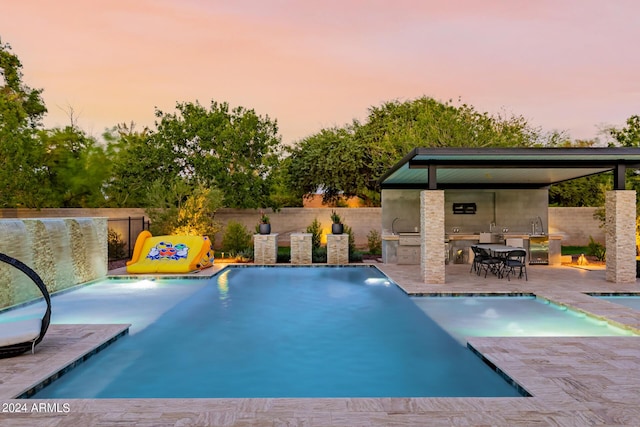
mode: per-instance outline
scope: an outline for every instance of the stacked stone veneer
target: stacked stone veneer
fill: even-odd
[[[290,246],[291,254],[290,263],[293,264],[299,265],[312,263],[312,233],[295,233],[291,235]]]
[[[107,242],[107,218],[49,218],[47,219],[14,219],[0,220],[0,251],[23,262],[34,270],[40,276],[50,292],[54,292],[103,277],[107,274],[108,247]],[[0,308],[12,306],[41,296],[40,292],[30,279],[19,270],[4,263],[0,263]]]
[[[636,192],[631,190],[617,190],[607,192],[605,205],[606,211],[606,281],[621,283],[636,283],[636,242],[635,238],[636,222]]]
[[[349,264],[349,255],[348,246],[349,234],[327,234],[327,264]]]
[[[445,237],[444,233],[445,227],[445,202],[444,191],[440,190],[427,190],[420,193],[421,251],[421,275],[424,283],[435,284],[445,284],[445,259],[443,254],[445,253]]]
[[[272,233],[274,234],[262,235],[258,234],[254,235],[254,264],[276,264],[277,260],[277,249],[278,233]]]

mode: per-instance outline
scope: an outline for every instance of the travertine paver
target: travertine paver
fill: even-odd
[[[51,426],[200,426],[204,425],[243,426],[287,425],[332,426],[570,426],[596,425],[603,426],[640,426],[640,337],[537,337],[533,338],[471,338],[469,344],[534,396],[525,398],[456,398],[322,399],[120,399],[51,401],[33,400],[2,400],[0,404],[20,403],[37,404],[54,402],[60,406],[50,406],[48,412],[0,413],[0,425]],[[486,278],[470,274],[468,265],[448,265],[445,284],[421,284],[419,267],[376,264],[409,293],[532,293],[636,328],[640,323],[640,312],[587,296],[584,292],[640,292],[639,284],[618,284],[606,282],[603,269],[591,271],[568,267],[528,266],[529,280]],[[48,341],[56,339],[56,324],[35,354],[0,361],[0,398],[6,398],[7,384],[26,376],[37,358],[51,351],[62,359],[73,359],[74,345],[49,346]],[[80,340],[87,335],[86,325],[65,328],[66,340]],[[216,270],[210,270],[200,274],[210,274]]]

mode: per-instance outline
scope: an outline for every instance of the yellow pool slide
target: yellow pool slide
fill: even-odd
[[[211,242],[207,236],[178,235],[152,236],[150,232],[145,230],[138,235],[131,260],[127,262],[127,273],[133,274],[156,273],[188,273],[210,267],[214,261],[214,257]]]

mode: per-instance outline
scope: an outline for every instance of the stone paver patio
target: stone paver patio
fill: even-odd
[[[0,361],[0,425],[17,426],[278,426],[525,426],[636,426],[640,423],[640,337],[546,338],[471,338],[469,343],[488,360],[531,393],[533,397],[511,398],[385,398],[281,399],[163,399],[27,400],[14,398],[51,374],[122,331],[124,325],[53,325],[35,353]],[[604,269],[588,270],[570,267],[528,266],[529,280],[486,278],[470,274],[468,265],[448,265],[445,285],[420,284],[419,267],[375,264],[405,290],[410,294],[451,293],[531,293],[610,320],[616,324],[634,330],[640,329],[640,312],[586,295],[585,292],[640,293],[639,283],[624,285],[606,282]],[[213,274],[220,266],[201,273]]]

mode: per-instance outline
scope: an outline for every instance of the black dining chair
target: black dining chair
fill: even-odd
[[[516,270],[518,270],[518,278],[522,278],[524,273],[525,280],[528,280],[526,268],[526,251],[521,249],[516,249],[508,252],[505,258],[504,263],[504,269],[503,274],[507,276],[508,280],[510,280],[510,275],[513,274],[515,275]]]
[[[481,261],[487,257],[487,253],[480,248],[474,245],[470,246],[474,256],[472,262],[470,272],[476,272],[479,276],[481,269]]]
[[[492,272],[494,274],[498,277],[502,277],[503,267],[503,258],[493,256],[487,249],[482,248],[478,248],[481,254],[481,259],[479,263],[480,270],[479,275],[482,270],[485,274],[486,279],[488,272]]]

